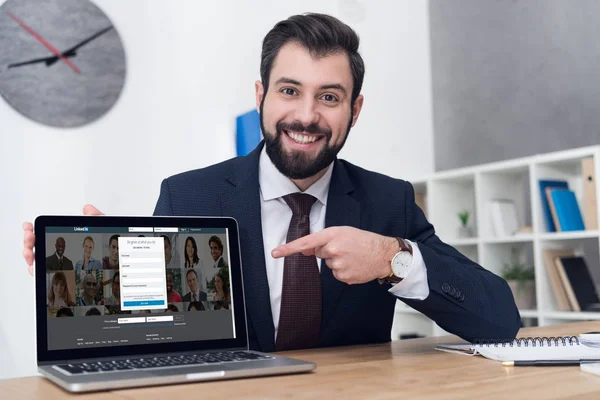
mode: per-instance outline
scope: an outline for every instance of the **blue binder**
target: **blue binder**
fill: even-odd
[[[574,231],[585,230],[585,226],[583,220],[574,192],[570,190],[558,189],[551,191],[552,200],[553,202],[559,224],[562,231]]]
[[[261,141],[260,119],[257,110],[253,110],[244,114],[240,115],[236,118],[236,148],[238,156],[244,156],[251,152]]]
[[[563,180],[539,180],[540,195],[542,204],[542,208],[545,219],[548,232],[556,232],[557,230],[554,224],[546,193],[546,188],[548,187],[568,189],[568,183]]]

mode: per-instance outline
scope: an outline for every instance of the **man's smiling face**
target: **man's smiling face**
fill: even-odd
[[[257,100],[260,111],[260,117],[267,153],[280,172],[292,179],[305,179],[314,175],[328,166],[343,147],[349,131],[354,124],[362,106],[362,95],[352,104],[353,79],[348,56],[343,52],[336,52],[320,57],[315,57],[297,42],[290,42],[281,47],[272,66],[267,93],[260,82],[256,82]]]

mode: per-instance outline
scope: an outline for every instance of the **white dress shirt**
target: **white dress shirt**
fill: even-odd
[[[282,197],[288,194],[300,192],[296,185],[288,178],[281,174],[273,164],[263,148],[260,156],[259,167],[259,181],[261,197],[261,219],[265,258],[275,336],[277,338],[284,270],[284,258],[275,259],[271,255],[271,251],[282,244],[286,243],[287,233],[292,216],[292,211]],[[424,300],[429,294],[426,267],[417,244],[409,241],[413,248],[413,262],[408,276],[388,291],[396,296],[406,298]],[[310,217],[310,234],[324,230],[327,199],[334,164],[331,164],[324,175],[303,193],[313,195],[317,200],[311,208]],[[318,269],[321,270],[321,260],[317,258]]]

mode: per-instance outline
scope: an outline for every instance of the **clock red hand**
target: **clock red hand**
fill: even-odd
[[[12,19],[29,33],[37,40],[42,44],[56,56],[58,57],[77,73],[80,74],[80,69],[72,63],[69,59],[65,57],[55,48],[31,28],[13,14],[7,11],[7,15],[12,18]]]

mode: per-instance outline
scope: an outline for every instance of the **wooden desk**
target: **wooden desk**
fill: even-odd
[[[32,377],[0,381],[0,397],[4,399],[54,399],[75,398],[83,400],[94,399],[178,400],[188,399],[279,398],[344,399],[357,398],[456,399],[460,398],[475,399],[539,398],[550,399],[600,399],[600,376],[581,372],[578,367],[504,367],[498,362],[479,357],[469,357],[432,350],[436,343],[461,342],[458,338],[451,336],[397,341],[389,344],[299,351],[282,353],[297,358],[317,362],[317,371],[308,374],[268,377],[154,387],[75,395],[71,395],[41,377]],[[523,329],[518,336],[547,336],[574,335],[588,331],[600,331],[600,322],[581,322],[548,327]]]

